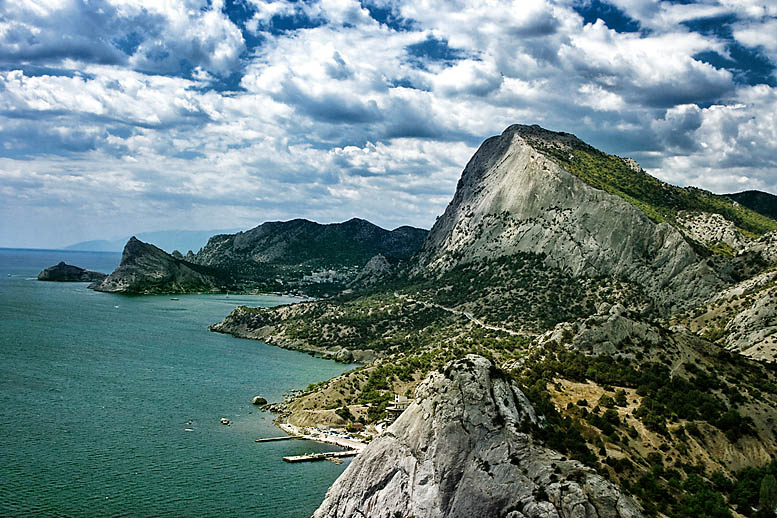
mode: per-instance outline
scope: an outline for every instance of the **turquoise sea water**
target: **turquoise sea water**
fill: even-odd
[[[328,487],[346,466],[324,462],[287,465],[280,457],[333,448],[304,440],[257,444],[256,438],[282,435],[269,414],[260,412],[249,403],[255,394],[279,401],[285,392],[337,375],[349,367],[251,341],[209,332],[206,325],[220,320],[239,304],[270,306],[289,301],[281,297],[205,295],[133,297],[92,292],[84,283],[55,283],[33,280],[40,270],[61,261],[108,273],[119,263],[120,254],[0,249],[0,516],[217,516],[308,517],[321,501]],[[230,427],[219,423],[221,416],[233,421]]]

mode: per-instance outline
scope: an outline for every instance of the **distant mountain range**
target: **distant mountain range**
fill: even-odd
[[[150,243],[169,253],[177,250],[185,254],[190,250],[196,253],[208,242],[209,238],[215,235],[239,232],[242,229],[228,229],[224,230],[169,230],[137,233],[135,237],[143,242]],[[100,239],[79,242],[65,247],[64,250],[93,251],[121,252],[131,236],[127,236],[119,239],[110,240]]]
[[[107,278],[90,287],[99,291],[130,293],[178,293],[228,291],[301,291],[319,296],[337,294],[356,278],[368,283],[366,276],[372,278],[383,275],[394,265],[407,260],[418,251],[426,238],[428,231],[406,226],[389,231],[364,220],[355,218],[342,223],[321,224],[302,219],[280,222],[267,222],[245,232],[213,235],[198,253],[170,254],[157,247],[133,237],[125,245],[120,266]]]

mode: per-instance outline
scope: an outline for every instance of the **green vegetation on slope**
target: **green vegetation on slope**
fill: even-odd
[[[726,196],[749,209],[768,217],[777,220],[777,197],[773,194],[760,191],[749,190],[737,193],[727,194]]]
[[[572,149],[562,149],[535,142],[537,148],[557,161],[565,168],[594,187],[621,197],[644,212],[653,220],[657,222],[666,221],[675,224],[678,211],[701,211],[719,214],[731,221],[744,233],[751,236],[759,236],[777,229],[777,221],[739,205],[734,204],[729,198],[694,187],[682,188],[665,183],[646,173],[634,170],[622,158],[604,153],[589,146],[579,146]]]

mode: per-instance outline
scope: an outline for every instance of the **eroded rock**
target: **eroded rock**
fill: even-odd
[[[352,463],[330,489],[314,518],[331,518],[349,516],[392,517],[396,514],[421,518],[508,516],[515,518],[634,518],[643,516],[636,503],[593,470],[541,445],[525,430],[542,421],[518,387],[488,360],[475,354],[448,364],[441,372],[434,372],[417,388],[415,401],[384,434],[373,441]]]

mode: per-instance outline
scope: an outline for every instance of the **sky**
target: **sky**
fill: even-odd
[[[606,152],[635,158],[648,172],[677,185],[695,185],[720,193],[757,189],[777,193],[777,0],[705,0],[700,2],[645,0],[396,0],[0,0],[0,247],[54,248],[81,241],[166,229],[250,228],[265,221],[302,217],[325,223],[361,217],[389,229],[405,224],[429,228],[453,196],[460,173],[481,142],[516,122],[572,133]]]

